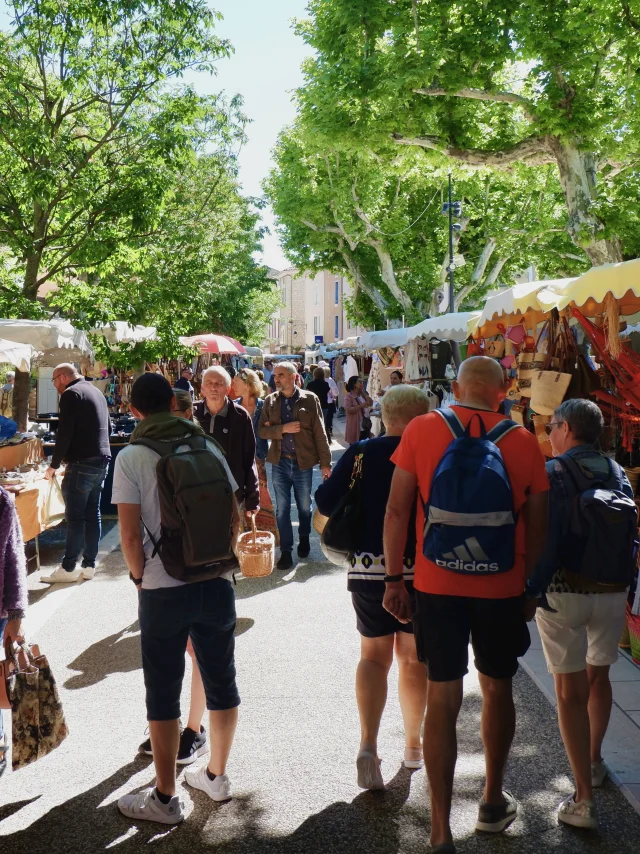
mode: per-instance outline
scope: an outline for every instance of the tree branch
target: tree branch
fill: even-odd
[[[469,166],[479,168],[490,166],[497,168],[509,168],[513,163],[522,162],[536,166],[553,164],[557,162],[546,137],[531,136],[512,146],[498,151],[491,151],[476,149],[460,149],[452,146],[448,146],[435,137],[405,137],[395,132],[392,136],[396,144],[414,146],[429,149],[462,162]]]
[[[465,88],[451,92],[439,87],[413,89],[413,93],[428,96],[435,96],[454,97],[498,103],[507,103],[522,107],[529,120],[534,120],[534,115],[535,105],[528,99],[515,93],[507,92],[494,92],[471,88]]]

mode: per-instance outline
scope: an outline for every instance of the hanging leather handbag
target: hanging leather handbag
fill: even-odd
[[[479,337],[476,339],[471,336],[468,340],[467,353],[467,358],[474,356],[480,356],[485,355],[485,344],[484,340]]]
[[[336,565],[344,567],[352,554],[358,550],[361,537],[364,518],[364,499],[362,487],[362,467],[365,454],[365,442],[360,444],[361,451],[354,458],[351,480],[348,490],[332,512],[322,532],[321,539],[321,548],[327,560]]]

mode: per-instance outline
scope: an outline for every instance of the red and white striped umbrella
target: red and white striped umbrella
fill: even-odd
[[[206,353],[234,355],[244,355],[246,352],[242,344],[234,339],[227,336],[215,334],[201,334],[192,336],[179,338],[180,343],[190,347],[196,346],[200,348],[201,352]]]

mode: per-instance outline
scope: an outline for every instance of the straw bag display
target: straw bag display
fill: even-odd
[[[7,701],[12,712],[12,767],[15,771],[49,754],[67,737],[68,731],[54,676],[46,658],[35,645],[30,646],[22,640],[15,642],[7,638],[5,644],[6,659],[0,663],[0,676],[2,683],[0,690],[0,705],[6,708]]]
[[[257,531],[254,518],[252,516],[252,530],[241,534],[238,539],[236,552],[240,568],[244,577],[264,577],[270,575],[273,571],[275,559],[275,538],[272,532],[264,531]]]
[[[486,342],[485,353],[488,356],[496,358],[502,358],[505,354],[505,343],[503,337],[496,337]]]
[[[544,369],[546,354],[538,352],[521,352],[517,358],[517,377],[518,389],[522,397],[531,397],[531,382],[533,375]]]
[[[531,383],[531,410],[540,415],[552,415],[564,399],[571,380],[571,374],[552,371],[540,371],[533,376]]]

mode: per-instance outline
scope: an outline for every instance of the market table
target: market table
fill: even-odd
[[[0,470],[12,471],[21,465],[32,463],[39,463],[44,457],[43,445],[41,440],[37,438],[33,438],[19,444],[6,444],[0,448]]]

